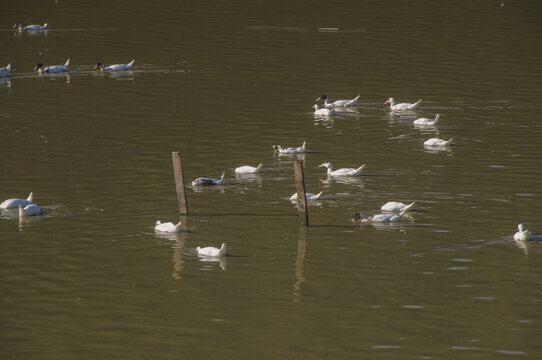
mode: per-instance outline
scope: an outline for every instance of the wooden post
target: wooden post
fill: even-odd
[[[172,152],[172,157],[174,172],[179,209],[180,214],[188,215],[188,208],[185,191],[184,177],[183,172],[182,165],[181,152]]]
[[[309,226],[309,222],[307,205],[306,196],[304,176],[303,161],[299,160],[294,160],[294,167],[295,179],[297,191],[297,198],[298,210],[302,217],[301,221],[305,226]]]

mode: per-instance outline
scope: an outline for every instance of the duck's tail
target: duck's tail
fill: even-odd
[[[401,210],[403,211],[407,211],[414,206],[415,202],[412,202],[412,203],[406,206]]]
[[[351,100],[346,103],[347,106],[351,106],[356,104],[360,97],[360,94],[358,94],[355,98]]]
[[[182,232],[182,225],[180,221],[179,222],[179,223],[175,225],[175,229],[174,227],[175,232]]]
[[[306,149],[306,143],[304,140],[303,143],[301,147],[299,148],[303,151],[307,150]]]
[[[48,23],[44,23],[43,28],[43,29],[47,29],[48,25]]]
[[[319,199],[323,193],[323,191],[321,191],[313,197],[313,200]]]
[[[219,250],[218,256],[222,256],[220,257],[226,256],[226,244],[224,243],[222,243],[221,248]]]
[[[31,192],[28,197],[27,200],[28,202],[32,203],[33,201],[33,192]]]
[[[418,108],[422,101],[422,99],[419,100],[415,103],[412,105],[411,109],[415,109]]]
[[[357,173],[358,173],[364,170],[364,169],[366,165],[367,164],[364,164],[362,165],[354,171],[356,172]]]
[[[5,69],[9,72],[11,69],[11,63],[9,63],[6,67]]]
[[[256,168],[254,171],[256,173],[257,173],[261,172],[263,165],[261,162]]]
[[[135,59],[134,59],[126,65],[129,67],[132,67],[134,65],[135,61]]]
[[[453,140],[453,138],[450,139],[446,141],[445,141],[444,145],[449,145]]]
[[[441,115],[437,113],[435,119],[433,120],[433,124],[436,125],[439,123],[440,116]]]
[[[68,58],[64,66],[67,67],[70,65],[70,59]]]

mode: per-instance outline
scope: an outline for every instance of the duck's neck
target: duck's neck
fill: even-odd
[[[333,171],[333,165],[331,164],[329,164],[325,167],[327,167],[327,174],[331,174]]]

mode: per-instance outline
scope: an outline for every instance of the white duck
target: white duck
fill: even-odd
[[[5,209],[18,207],[19,205],[26,206],[32,203],[33,199],[33,192],[31,192],[28,197],[27,199],[14,198],[8,199],[4,201],[0,204],[0,208]]]
[[[287,148],[283,148],[279,145],[273,145],[274,152],[275,151],[276,151],[282,154],[298,154],[305,153],[306,149],[306,145],[305,140],[302,145],[300,147],[296,148],[291,148],[293,147]]]
[[[372,216],[367,216],[360,212],[355,213],[352,219],[352,222],[359,221],[363,223],[371,222],[376,223],[382,223],[399,222],[403,221],[402,217],[406,210],[398,214],[376,214]]]
[[[429,147],[444,147],[449,145],[453,140],[453,138],[449,139],[450,140],[445,140],[437,138],[430,138],[424,142],[424,146]]]
[[[64,65],[62,65],[48,66],[44,68],[44,65],[41,63],[37,63],[34,69],[35,70],[36,70],[40,73],[50,73],[67,72],[69,69],[70,61],[69,57]]]
[[[126,64],[116,64],[105,67],[103,63],[99,62],[94,66],[93,70],[98,69],[102,71],[121,71],[130,70],[133,66],[135,62],[135,59],[130,62]]]
[[[247,165],[235,168],[235,173],[240,174],[249,174],[260,173],[262,170],[263,164],[261,163],[256,167],[254,167]]]
[[[306,199],[308,201],[314,201],[320,199],[321,195],[322,195],[323,191],[322,191],[317,194],[309,193],[305,193]],[[297,201],[298,195],[296,191],[289,199],[289,200],[293,202]]]
[[[183,231],[181,222],[180,222],[176,225],[171,222],[161,223],[161,221],[157,221],[155,227],[155,231],[159,232],[168,233],[179,233]]]
[[[414,126],[415,125],[422,126],[436,126],[439,122],[440,115],[438,113],[433,121],[427,118],[420,118],[413,121]]]
[[[215,247],[203,247],[205,248],[198,247],[197,246],[196,251],[199,256],[210,257],[222,257],[226,256],[226,244],[224,242],[219,249]]]
[[[21,205],[18,206],[19,210],[19,216],[20,218],[26,216],[34,216],[42,214],[43,211],[40,206],[39,206],[35,204],[30,204],[25,206]]]
[[[318,105],[316,104],[312,107],[315,109],[314,114],[314,115],[321,116],[329,116],[334,114],[335,113],[335,109],[333,108],[324,108],[320,109]]]
[[[333,170],[333,166],[331,162],[325,162],[318,166],[321,167],[326,167],[327,169],[327,175],[330,176],[361,176],[361,174],[366,164],[364,164],[357,168],[343,168],[335,170]]]
[[[14,24],[13,29],[18,29],[18,31],[33,31],[46,30],[48,26],[48,25],[46,22],[43,26],[41,25],[31,25],[23,26],[22,22],[19,21]]]
[[[354,99],[348,100],[338,100],[333,102],[329,102],[329,99],[327,95],[323,94],[317,99],[316,100],[317,102],[321,100],[323,100],[326,108],[330,109],[336,107],[347,107],[356,105],[358,100],[360,97],[359,93]]]
[[[527,229],[525,229],[524,224],[520,223],[519,225],[518,223],[518,230],[514,235],[514,240],[518,242],[523,241],[533,241],[536,239],[535,238],[531,232]]]
[[[381,207],[381,211],[386,212],[402,212],[406,211],[410,209],[414,206],[415,202],[413,202],[410,204],[405,204],[401,202],[388,202]]]
[[[0,78],[3,77],[8,77],[10,74],[11,68],[11,64],[8,64],[6,67],[0,68]]]
[[[390,104],[390,109],[393,110],[413,110],[417,109],[422,101],[421,99],[419,100],[415,103],[402,103],[396,104],[395,99],[391,97],[389,98],[388,98],[384,104]]]
[[[204,186],[219,185],[223,185],[224,183],[225,172],[223,172],[220,178],[221,179],[214,179],[210,178],[200,177],[194,180],[192,183],[193,186]]]

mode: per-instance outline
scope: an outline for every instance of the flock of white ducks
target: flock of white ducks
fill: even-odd
[[[0,209],[7,209],[18,208],[19,218],[21,219],[27,216],[34,216],[39,215],[43,213],[43,211],[41,207],[33,203],[33,195],[32,191],[26,199],[18,198],[11,198],[4,201],[0,204]]]

